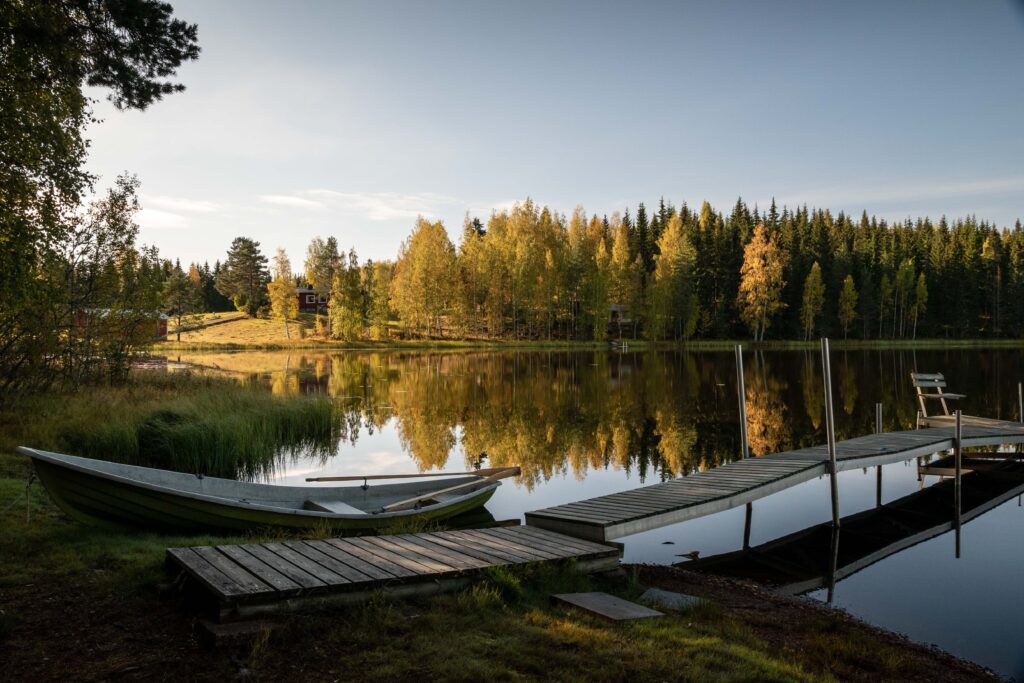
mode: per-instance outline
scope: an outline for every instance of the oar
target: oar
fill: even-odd
[[[521,471],[519,467],[511,467],[507,468],[501,468],[496,472],[486,477],[454,486],[442,489],[387,505],[382,508],[382,512],[388,512],[402,510],[412,508],[422,501],[430,499],[443,494],[455,492],[464,489],[476,486],[482,483],[493,481],[504,478],[519,475]]]
[[[484,477],[510,469],[516,469],[518,474],[518,468],[498,467],[500,468],[486,468],[472,471],[455,473],[445,472],[435,472],[407,474],[363,475],[337,476],[306,478],[306,482],[349,481],[362,481],[371,480],[411,478],[470,475]]]

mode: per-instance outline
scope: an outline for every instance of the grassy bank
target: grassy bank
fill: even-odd
[[[336,444],[331,403],[326,398],[303,398],[287,400],[273,396],[262,387],[220,378],[157,372],[136,373],[126,385],[91,387],[73,392],[27,397],[0,414],[0,475],[23,475],[26,464],[23,457],[11,454],[15,446],[21,445],[126,463],[233,478],[240,474],[255,478],[272,469],[276,455],[299,451],[330,453]]]
[[[215,350],[296,350],[301,349],[346,350],[468,349],[503,350],[575,350],[608,349],[609,342],[558,340],[470,339],[392,339],[380,341],[359,341],[349,342],[327,339],[314,335],[314,319],[312,315],[304,315],[291,323],[291,339],[285,336],[283,323],[279,321],[236,317],[214,321],[210,326],[183,333],[181,342],[173,341],[159,342],[153,346],[156,352]],[[832,339],[832,348],[854,350],[993,348],[1024,348],[1024,339],[904,339],[854,340]],[[682,348],[698,351],[732,350],[737,343],[749,349],[782,350],[819,349],[819,340],[769,340],[755,343],[745,339],[729,340],[696,340],[683,343],[658,342],[624,339],[630,350],[642,350],[650,348]]]

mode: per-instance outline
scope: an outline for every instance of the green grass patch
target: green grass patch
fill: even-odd
[[[0,462],[0,475],[9,475],[26,466],[24,457],[9,455],[16,444],[100,459],[221,477],[256,479],[270,474],[279,458],[301,453],[326,456],[336,449],[338,434],[331,402],[325,397],[279,398],[254,383],[221,378],[140,371],[127,385],[118,387],[94,387],[75,393],[30,397],[0,417],[6,427],[1,446],[7,462]]]

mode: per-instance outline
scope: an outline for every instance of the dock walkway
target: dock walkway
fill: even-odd
[[[823,445],[734,462],[720,467],[653,485],[525,513],[527,525],[600,542],[719,512],[742,505],[828,473],[829,467],[827,447]],[[953,448],[953,427],[933,427],[918,430],[872,434],[837,443],[837,471],[843,471],[897,462]],[[962,432],[964,447],[1024,443],[1024,424],[990,419],[964,417]]]
[[[407,534],[270,543],[168,548],[167,562],[182,569],[216,600],[220,620],[242,618],[314,601],[355,602],[366,600],[374,591],[386,589],[391,596],[407,596],[460,588],[489,568],[504,565],[519,565],[537,562],[571,562],[576,571],[595,572],[617,568],[622,552],[620,547],[595,543],[535,528],[520,526]]]

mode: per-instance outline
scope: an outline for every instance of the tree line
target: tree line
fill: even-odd
[[[144,109],[184,86],[170,80],[180,64],[198,58],[197,27],[174,18],[170,5],[156,0],[43,2],[32,0],[0,4],[0,262],[0,405],[24,392],[62,382],[73,387],[88,381],[121,379],[126,373],[132,356],[151,342],[162,298],[165,272],[155,250],[136,244],[137,179],[125,173],[106,194],[95,195],[96,178],[85,170],[88,147],[84,128],[95,120],[90,97],[83,90],[85,85],[104,89],[118,109]]]
[[[389,335],[460,338],[605,340],[609,338],[683,341],[695,339],[805,339],[822,334],[856,339],[979,338],[1018,336],[1024,333],[1024,235],[1019,222],[1005,229],[969,216],[952,221],[921,218],[891,223],[864,213],[858,218],[824,209],[770,207],[763,212],[739,199],[727,215],[704,202],[699,211],[662,201],[650,213],[644,204],[609,216],[589,215],[580,207],[567,217],[528,199],[483,221],[467,216],[457,245],[441,223],[420,218],[392,261],[360,263],[354,251],[342,252],[335,237],[311,241],[302,272],[288,278],[332,295],[319,331],[338,339],[383,338]],[[256,242],[242,237],[235,241],[222,270],[221,291],[250,313],[271,302],[266,288],[270,278]]]

